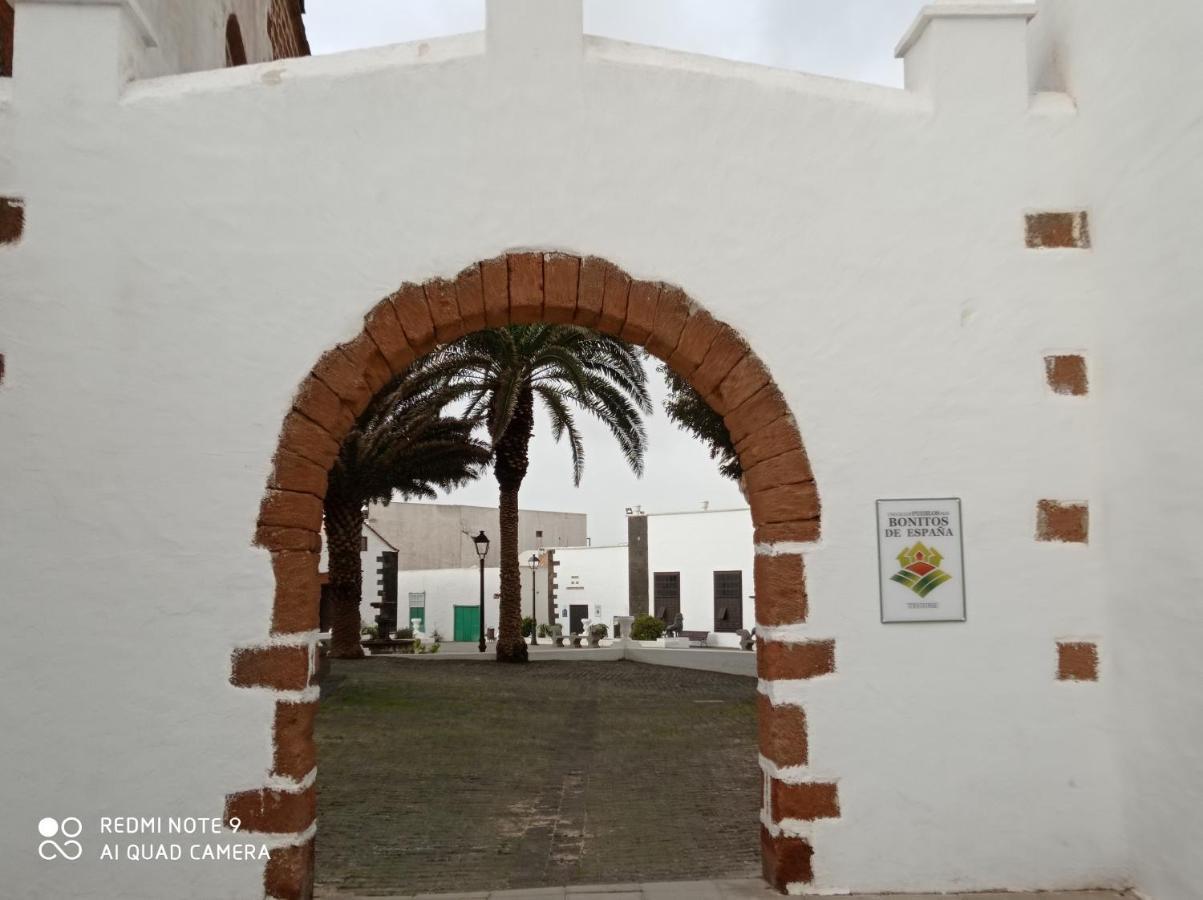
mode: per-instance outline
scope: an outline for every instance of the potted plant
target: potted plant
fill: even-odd
[[[594,623],[589,628],[589,642],[590,646],[594,647],[598,646],[599,642],[608,635],[608,628],[606,624],[602,623]]]
[[[530,641],[531,635],[535,633],[535,619],[531,616],[522,616],[522,636],[529,645]]]
[[[643,614],[636,617],[631,628],[631,638],[640,641],[655,641],[663,635],[666,625],[660,618],[652,615]]]

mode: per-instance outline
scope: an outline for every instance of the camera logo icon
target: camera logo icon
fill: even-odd
[[[39,856],[44,860],[52,860],[60,858],[70,861],[78,860],[82,854],[82,846],[79,841],[73,839],[82,833],[82,821],[75,817],[67,817],[60,821],[52,817],[44,817],[38,823],[38,832],[44,839],[38,845]],[[54,840],[57,835],[65,839],[61,842]]]

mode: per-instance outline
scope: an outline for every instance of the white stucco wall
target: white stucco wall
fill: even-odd
[[[426,592],[426,633],[431,635],[435,629],[446,642],[454,638],[454,606],[479,606],[480,574],[478,567],[404,571],[399,576],[399,609],[407,609],[409,592]],[[499,568],[485,567],[485,628],[497,628],[498,616]],[[408,615],[399,613],[399,619],[404,619],[402,627],[408,625]]]
[[[709,632],[714,631],[714,571],[742,571],[742,602],[743,628],[750,631],[756,624],[752,570],[754,557],[752,524],[749,509],[648,514],[649,601],[653,614],[657,613],[654,586],[656,572],[680,572],[680,605],[686,631]]]
[[[554,558],[558,565],[556,572],[557,591],[556,604],[556,621],[562,625],[564,635],[570,632],[570,606],[580,604],[588,606],[587,619],[604,623],[612,631],[613,617],[628,615],[629,606],[628,561],[626,545],[620,546],[555,547]]]
[[[823,497],[823,540],[806,554],[811,619],[790,635],[837,639],[837,674],[771,690],[805,702],[811,737],[808,778],[838,780],[842,817],[813,823],[817,891],[1054,888],[1136,883],[1159,900],[1186,900],[1203,878],[1194,850],[1200,830],[1199,573],[1191,498],[1202,486],[1197,463],[1199,288],[1197,197],[1200,138],[1200,7],[1178,0],[1149,7],[1119,0],[1044,0],[1041,15],[1072,95],[1031,103],[997,54],[1024,54],[1012,31],[973,34],[954,81],[900,92],[570,36],[527,24],[481,36],[132,83],[117,100],[105,54],[123,52],[109,31],[75,30],[81,53],[51,42],[58,68],[18,64],[9,104],[0,92],[0,179],[28,202],[24,242],[0,249],[0,339],[8,370],[0,394],[0,562],[8,615],[0,650],[16,727],[0,736],[8,789],[0,830],[6,883],[26,898],[257,897],[259,866],[46,865],[36,858],[34,824],[43,815],[220,814],[224,793],[261,785],[270,766],[271,695],[228,684],[230,648],[264,639],[273,593],[268,555],[250,542],[279,427],[298,383],[325,349],[356,334],[362,314],[402,281],[447,274],[512,247],[558,248],[607,256],[637,276],[673,281],[749,339],[796,413]],[[878,624],[873,501],[880,496],[961,496],[964,501],[968,623],[892,628]],[[1093,252],[1024,250],[1025,210],[1090,208]],[[1093,539],[1087,547],[1034,543],[1034,506],[1040,497],[1090,500]],[[1051,395],[1043,383],[1042,354],[1072,347],[1090,355],[1093,395],[1079,403]],[[1055,639],[1098,639],[1103,652],[1100,684],[1055,682]],[[92,7],[30,5],[48,31],[107,21]],[[90,623],[64,632],[57,618]]]
[[[1203,196],[1203,135],[1198,92],[1180,93],[1201,78],[1196,36],[1203,32],[1203,6],[1174,0],[1144,14],[1124,4],[1061,0],[1034,23],[1034,40],[1057,60],[1052,74],[1077,96],[1080,124],[1074,135],[1075,151],[1091,160],[1079,175],[1092,196],[1097,262],[1089,282],[1097,300],[1098,352],[1093,362],[1099,394],[1105,511],[1099,537],[1111,562],[1104,590],[1113,641],[1109,670],[1113,733],[1120,741],[1124,820],[1133,879],[1144,895],[1159,900],[1183,900],[1199,896],[1203,882],[1203,758],[1198,750],[1203,731],[1203,709],[1197,687],[1203,683],[1203,620],[1198,599],[1203,588],[1203,562],[1198,552],[1197,498],[1203,494],[1203,472],[1198,465],[1199,425],[1203,396],[1198,341],[1203,264],[1199,254],[1199,198]]]

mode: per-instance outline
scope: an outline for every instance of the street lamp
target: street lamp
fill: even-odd
[[[532,554],[528,561],[528,565],[532,573],[532,625],[531,646],[537,645],[537,596],[536,589],[537,585],[535,573],[541,563],[537,554]]]
[[[479,639],[478,648],[481,653],[486,652],[485,627],[485,558],[487,554],[490,542],[482,529],[479,534],[472,538],[480,563],[480,596],[479,619]]]

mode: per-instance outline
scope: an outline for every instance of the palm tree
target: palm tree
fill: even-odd
[[[742,483],[743,470],[733,442],[723,419],[686,380],[682,378],[665,364],[661,364],[657,369],[664,377],[668,392],[663,405],[669,419],[681,428],[702,440],[709,448],[710,457],[718,461],[720,474],[725,477]]]
[[[341,445],[340,452],[330,472],[324,510],[333,610],[331,657],[360,658],[360,603],[362,591],[361,536],[368,503],[388,503],[397,493],[403,497],[437,497],[437,489],[447,490],[477,478],[492,455],[486,444],[471,437],[477,423],[472,419],[444,415],[444,408],[453,395],[448,386],[426,378],[413,368],[395,377],[370,404]]]
[[[630,468],[641,475],[646,444],[642,415],[652,411],[641,353],[624,342],[574,325],[516,325],[473,333],[436,352],[424,363],[428,376],[443,380],[467,400],[467,415],[483,414],[493,447],[493,469],[499,488],[500,571],[501,587],[497,657],[500,661],[525,662],[528,650],[521,634],[521,578],[518,559],[519,491],[528,468],[528,450],[534,427],[536,397],[548,415],[554,440],[566,437],[572,454],[574,483],[579,485],[584,463],[584,446],[574,415],[574,408],[593,416],[610,430]]]

